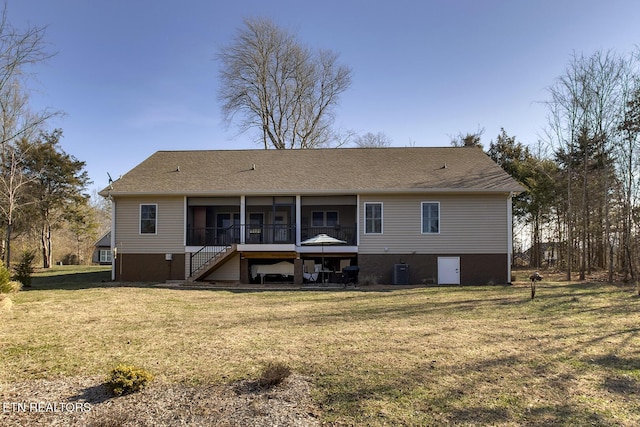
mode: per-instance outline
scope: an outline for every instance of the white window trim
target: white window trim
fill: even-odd
[[[384,234],[384,209],[383,202],[365,202],[364,205],[364,234],[373,235],[380,235]],[[367,232],[367,205],[380,205],[380,232]]]
[[[442,217],[441,212],[441,206],[440,202],[436,201],[422,201],[420,207],[420,213],[421,223],[420,228],[421,234],[426,235],[436,235],[440,234],[442,226],[441,217]],[[436,204],[438,207],[438,232],[424,232],[424,204]]]
[[[111,263],[112,261],[112,251],[108,249],[103,249],[99,250],[99,262],[102,263]]]
[[[139,234],[142,235],[157,235],[158,229],[158,204],[156,203],[141,203],[139,209],[139,219],[138,223],[139,229]],[[154,233],[143,233],[142,230],[142,207],[145,206],[155,206],[155,222]]]

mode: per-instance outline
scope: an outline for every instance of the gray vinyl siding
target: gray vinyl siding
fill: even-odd
[[[161,253],[184,253],[184,197],[144,197],[128,198],[118,197],[116,201],[116,221],[115,240],[118,253],[156,254]],[[157,204],[157,211],[156,234],[140,234],[140,204]]]
[[[507,207],[507,195],[447,195],[427,194],[422,196],[414,195],[363,196],[360,197],[360,236],[359,252],[363,254],[406,253],[429,254],[454,254],[458,253],[479,254],[507,253],[509,229]],[[422,234],[421,225],[421,202],[440,202],[440,232],[436,234]],[[383,203],[383,234],[364,234],[364,203],[379,202]]]

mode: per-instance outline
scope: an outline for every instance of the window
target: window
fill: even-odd
[[[112,254],[111,250],[100,250],[99,253],[99,262],[102,263],[111,263],[112,261]]]
[[[365,203],[365,234],[382,234],[382,222],[383,212],[382,203],[376,202],[378,203]]]
[[[440,233],[439,220],[439,202],[422,202],[422,234]]]
[[[312,212],[312,226],[317,227],[325,226],[324,225],[324,212],[319,212],[315,211],[317,212]]]
[[[156,234],[157,226],[157,204],[140,204],[140,234]]]
[[[320,211],[313,211],[311,217],[311,225],[314,227],[332,227],[338,225],[338,211],[326,211],[328,212]]]

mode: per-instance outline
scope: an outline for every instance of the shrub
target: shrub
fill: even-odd
[[[11,275],[9,271],[4,264],[0,263],[0,293],[8,293],[13,292],[13,286],[9,284],[11,280]]]
[[[262,370],[260,376],[258,380],[258,385],[266,388],[275,386],[279,384],[291,374],[291,370],[288,365],[282,362],[269,362]]]
[[[61,259],[62,264],[65,265],[79,265],[79,263],[78,256],[74,253],[66,253]]]
[[[37,252],[30,250],[23,251],[21,259],[15,270],[14,280],[21,282],[23,286],[27,287],[31,286],[31,282],[32,280],[31,276],[34,272],[33,263]]]
[[[5,264],[0,263],[0,294],[4,294],[17,293],[22,287],[22,283],[15,281],[11,281],[11,275],[8,269],[3,265]]]
[[[126,365],[120,364],[113,369],[106,381],[106,385],[111,391],[115,395],[119,396],[133,393],[139,391],[145,387],[147,383],[153,380],[154,378],[153,374],[141,368],[130,365]]]
[[[3,284],[0,284],[0,293],[5,294],[16,293],[20,291],[22,287],[22,283],[18,281],[9,281]]]

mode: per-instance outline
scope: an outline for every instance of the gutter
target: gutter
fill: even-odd
[[[448,193],[453,194],[500,194],[511,195],[520,193],[524,190],[514,190],[514,188],[481,189],[457,188],[422,188],[420,189],[369,189],[365,190],[357,189],[325,190],[298,190],[294,189],[288,190],[265,190],[259,191],[251,190],[247,191],[239,190],[228,190],[173,192],[145,191],[137,192],[129,191],[117,192],[119,191],[100,192],[98,194],[104,197],[149,196],[169,196],[173,197],[178,196],[204,196],[208,197],[221,196],[276,196],[307,195],[336,195],[355,194],[368,195],[391,194],[414,194],[433,193],[444,194]]]

